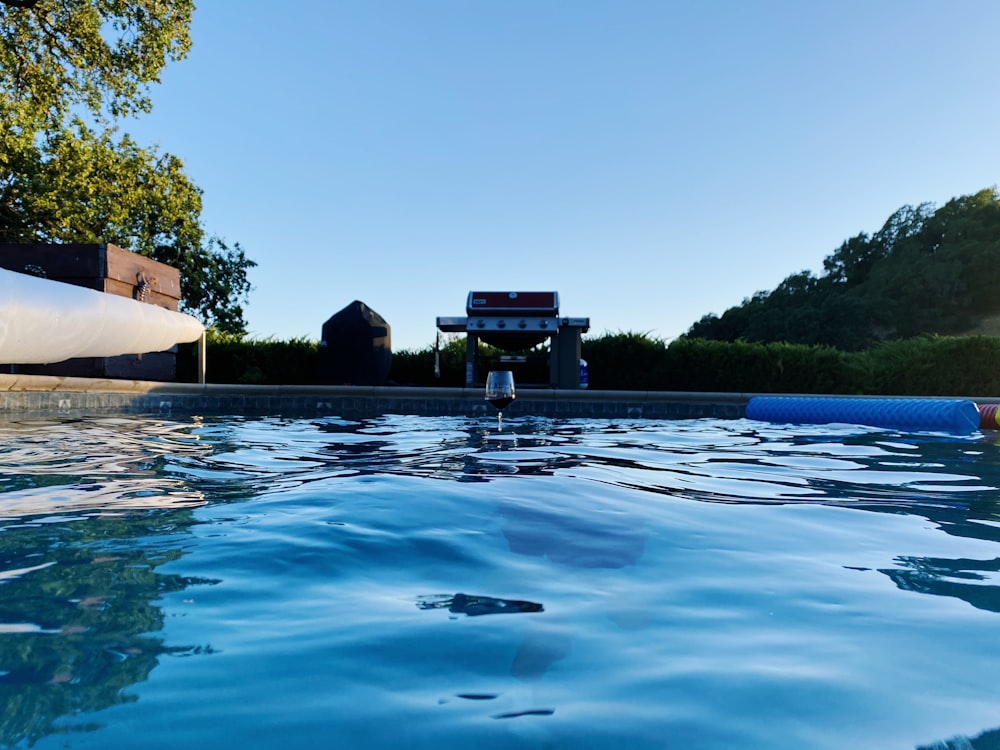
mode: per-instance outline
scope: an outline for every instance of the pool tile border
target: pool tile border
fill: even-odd
[[[280,386],[167,383],[143,381],[0,374],[0,418],[113,415],[117,414],[230,416],[234,415],[290,417],[338,416],[353,419],[395,414],[431,416],[490,416],[495,413],[484,401],[481,389],[445,388],[338,386]],[[715,392],[606,391],[521,388],[515,401],[504,414],[511,417],[530,416],[565,418],[642,419],[742,418],[749,399],[758,394]],[[980,405],[1000,402],[998,397],[952,396],[969,399]]]
[[[342,386],[286,386],[170,384],[139,381],[0,374],[0,415],[10,418],[27,416],[127,414],[164,415],[340,416],[348,418],[362,418],[393,414],[436,416],[487,416],[494,412],[484,401],[480,389]],[[670,419],[710,417],[721,418],[742,418],[750,394],[536,389],[521,389],[505,415],[574,418],[637,418]]]

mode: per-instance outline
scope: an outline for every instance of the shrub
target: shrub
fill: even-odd
[[[870,373],[867,391],[874,394],[895,394],[943,396],[947,395],[984,396],[1000,393],[1000,339],[986,336],[954,337],[932,336],[883,343],[877,347],[857,355],[864,360]]]
[[[620,332],[582,340],[582,357],[588,361],[591,389],[757,393],[810,393],[895,395],[948,395],[987,396],[1000,394],[1000,338],[985,336],[955,337],[936,336],[888,342],[863,352],[845,352],[827,347],[776,343],[724,342],[682,337],[668,344],[642,333]],[[318,343],[304,339],[287,341],[257,340],[211,331],[207,339],[209,383],[313,384],[318,381]],[[466,342],[464,336],[449,339],[439,351],[440,377],[434,376],[435,348],[394,352],[389,383],[402,385],[462,387],[465,381]],[[544,347],[530,351],[527,364],[501,364],[499,357],[507,353],[482,345],[479,365],[484,368],[509,367],[520,382],[545,382],[547,360]],[[184,345],[178,351],[178,378],[190,382],[196,380],[195,347]]]
[[[634,332],[620,332],[593,339],[584,339],[581,346],[582,358],[588,362],[589,388],[603,390],[654,390],[661,386],[666,368],[666,348],[663,340]]]
[[[430,346],[420,350],[405,350],[393,353],[389,379],[393,384],[427,387],[437,386],[446,387],[459,387],[464,386],[466,346],[465,337],[448,339],[441,347],[437,355],[440,374],[435,373],[435,348]]]
[[[318,368],[318,343],[304,338],[287,341],[249,339],[241,335],[222,333],[210,328],[206,343],[206,380],[211,383],[231,383],[275,385],[282,384],[313,384],[317,382]],[[197,381],[195,344],[178,348],[178,379],[190,382]]]
[[[673,341],[667,349],[665,374],[659,385],[660,390],[771,393],[791,392],[802,393],[848,393],[857,391],[860,380],[852,355],[826,347],[776,343],[723,342],[698,339],[681,338]]]

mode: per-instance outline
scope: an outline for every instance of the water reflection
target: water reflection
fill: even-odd
[[[0,744],[11,746],[26,742],[30,745],[51,732],[94,728],[87,724],[66,726],[66,718],[135,700],[128,688],[145,680],[163,655],[183,655],[211,651],[206,644],[168,645],[160,635],[165,617],[156,602],[161,596],[213,581],[157,572],[160,566],[178,559],[182,553],[171,538],[184,532],[194,522],[189,511],[156,512],[102,513],[74,520],[20,523],[3,527],[0,557]]]
[[[192,432],[199,424],[185,425],[157,420],[108,418],[57,422],[39,420],[0,424],[0,518],[14,519],[32,515],[74,513],[90,510],[123,510],[147,508],[193,507],[206,503],[203,493],[171,475],[173,461],[200,460],[212,450]]]
[[[1000,558],[984,560],[905,557],[897,557],[898,568],[880,570],[902,590],[934,595],[956,597],[979,609],[992,612],[1000,612],[1000,586],[988,582],[996,580],[1000,565]]]
[[[211,643],[174,644],[165,637],[162,597],[214,581],[164,572],[163,566],[181,559],[194,527],[220,502],[269,500],[274,517],[296,502],[336,504],[342,487],[355,496],[350,534],[340,517],[312,509],[309,539],[290,523],[266,529],[277,549],[309,554],[283,559],[283,571],[308,572],[312,565],[349,582],[355,561],[380,573],[437,556],[440,569],[489,573],[498,553],[516,574],[544,563],[595,601],[601,597],[588,584],[598,578],[609,593],[608,602],[593,605],[620,627],[648,628],[657,614],[615,587],[664,555],[662,510],[693,506],[818,504],[870,513],[917,515],[952,537],[1000,543],[998,448],[989,443],[828,427],[790,429],[712,420],[681,422],[510,419],[502,434],[484,428],[481,420],[389,416],[370,420],[195,420],[185,424],[144,419],[0,424],[0,633],[0,744],[29,744],[54,731],[64,731],[72,716],[135,700],[135,689],[166,656],[211,653]],[[517,647],[504,655],[504,669],[519,683],[552,679],[552,667],[595,657],[600,639],[576,623],[561,629],[548,625],[567,604],[526,593],[538,602],[459,593],[419,598],[420,609],[443,609],[455,617],[454,627],[518,627]],[[871,566],[903,590],[960,600],[983,612],[1000,612],[999,559],[976,549],[950,559],[935,548],[933,556],[887,554]],[[406,524],[426,507],[417,502],[401,514],[383,477],[426,478],[440,483],[422,486],[417,499],[429,501],[442,485],[489,505],[487,522],[458,538],[447,525],[460,510],[414,534]],[[447,693],[466,701],[485,700],[496,719],[552,715],[554,703],[527,701],[523,710],[502,711],[498,692]],[[975,737],[933,746],[995,748],[997,731]],[[710,585],[682,567],[670,573],[681,580],[690,573],[692,602]],[[477,617],[486,614],[542,612],[544,599],[548,613],[516,618]],[[278,578],[278,572],[246,562],[248,574]],[[456,590],[452,581],[416,591]],[[364,503],[385,506],[366,516]],[[796,572],[776,571],[776,582]],[[404,605],[413,614],[412,591]],[[678,605],[677,617],[693,616]]]
[[[1000,729],[994,729],[982,733],[973,738],[963,737],[956,737],[926,745],[919,746],[916,750],[1000,750]]]
[[[498,510],[504,521],[502,530],[511,552],[534,557],[545,557],[554,562],[578,568],[620,568],[636,564],[643,555],[647,534],[642,518],[608,500],[579,493],[568,497],[556,495],[542,499],[535,496],[512,495],[499,501]]]
[[[214,455],[213,462],[245,475],[265,476],[272,491],[340,477],[395,474],[464,482],[557,478],[581,481],[570,495],[532,483],[533,493],[525,493],[516,482],[496,500],[510,551],[579,568],[620,568],[634,565],[643,557],[647,535],[642,513],[632,512],[609,487],[641,492],[647,505],[684,499],[713,503],[756,504],[818,503],[867,511],[921,515],[950,535],[1000,542],[1000,507],[997,502],[1000,470],[997,447],[985,440],[891,433],[874,429],[826,425],[789,428],[742,421],[692,420],[668,423],[646,420],[609,421],[518,418],[509,420],[502,433],[484,427],[479,419],[388,417],[358,421],[331,419],[282,424],[280,443],[268,424],[242,426],[242,450]],[[995,561],[899,559],[897,567],[882,571],[901,587],[924,593],[959,597],[994,612],[1000,594],[994,585]]]
[[[453,595],[429,595],[421,596],[418,600],[418,607],[425,610],[446,608],[450,613],[471,616],[540,612],[544,609],[543,604],[534,602],[457,593]]]
[[[0,539],[0,745],[32,744],[51,732],[95,728],[87,723],[66,726],[66,718],[136,700],[128,688],[145,680],[163,656],[211,652],[207,644],[169,645],[160,635],[165,617],[157,601],[165,595],[212,581],[159,572],[157,568],[181,558],[184,536],[195,521],[191,509],[206,504],[205,491],[171,470],[176,461],[202,461],[213,449],[192,433],[199,425],[135,419],[102,419],[59,422],[41,420],[0,425]]]

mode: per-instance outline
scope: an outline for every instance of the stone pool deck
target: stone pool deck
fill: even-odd
[[[0,418],[43,416],[83,416],[117,414],[172,415],[238,415],[304,417],[316,416],[373,417],[385,414],[405,414],[435,416],[484,416],[496,413],[484,402],[482,389],[446,388],[339,386],[277,386],[165,383],[142,381],[0,374]],[[639,418],[672,419],[708,417],[741,418],[751,394],[683,392],[605,391],[521,388],[515,402],[505,412],[505,417],[530,416],[577,418]]]

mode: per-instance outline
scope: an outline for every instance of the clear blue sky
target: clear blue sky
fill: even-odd
[[[153,93],[154,113],[122,126],[142,143],[180,156],[190,178],[204,190],[203,220],[209,232],[239,243],[257,263],[247,314],[254,337],[318,337],[325,319],[358,298],[389,320],[394,350],[432,344],[437,315],[462,315],[469,290],[557,290],[564,315],[591,317],[591,335],[634,330],[670,340],[708,312],[717,313],[803,269],[821,271],[823,258],[851,235],[874,231],[903,204],[944,201],[1000,183],[1000,1],[984,0],[330,0],[203,2],[193,18],[191,55],[169,67]]]

